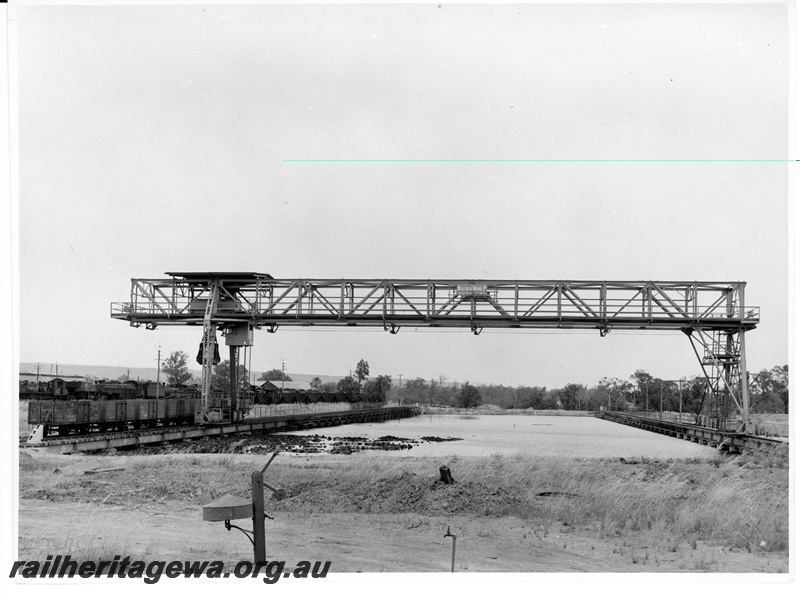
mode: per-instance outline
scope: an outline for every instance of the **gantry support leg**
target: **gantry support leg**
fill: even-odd
[[[211,396],[211,382],[217,349],[216,342],[216,323],[212,321],[212,317],[216,310],[219,297],[219,289],[218,282],[215,278],[211,283],[204,318],[204,332],[202,350],[201,408],[195,415],[195,423],[200,424],[209,423],[209,400]]]
[[[740,360],[739,364],[740,372],[741,391],[742,403],[742,415],[745,428],[745,432],[750,432],[752,429],[750,425],[750,409],[749,386],[749,381],[747,369],[745,343],[745,330],[740,330],[739,334],[740,352]]]
[[[238,388],[240,380],[238,376],[239,368],[239,353],[240,347],[232,345],[229,345],[230,377],[230,395],[231,419],[235,421],[239,420],[237,414],[238,409],[237,404]]]
[[[735,408],[741,416],[743,423],[743,430],[747,429],[750,418],[745,349],[745,331],[685,329],[701,367],[713,400],[711,417],[727,418],[731,416]]]

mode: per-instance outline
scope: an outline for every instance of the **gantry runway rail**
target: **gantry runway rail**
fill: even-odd
[[[455,279],[276,279],[268,274],[247,272],[174,272],[164,279],[132,279],[130,301],[111,303],[111,318],[128,321],[132,326],[154,329],[161,325],[202,325],[204,329],[201,349],[203,374],[201,389],[204,413],[200,423],[210,418],[205,404],[209,398],[212,366],[216,350],[216,331],[221,329],[231,350],[231,369],[237,369],[237,348],[252,345],[252,329],[265,328],[272,333],[282,326],[333,327],[380,327],[394,334],[404,327],[468,328],[477,335],[485,328],[514,329],[536,328],[595,329],[603,336],[614,329],[680,331],[688,336],[709,385],[716,416],[729,417],[738,410],[747,429],[749,421],[749,395],[746,381],[745,332],[754,329],[759,321],[759,308],[745,305],[745,282],[667,281],[492,280]]]
[[[704,419],[703,423],[698,422],[695,415],[681,413],[630,413],[607,411],[595,413],[599,418],[713,447],[723,452],[740,453],[759,451],[780,451],[788,455],[788,438],[781,438],[750,435],[736,430],[735,423],[721,423],[716,419]]]

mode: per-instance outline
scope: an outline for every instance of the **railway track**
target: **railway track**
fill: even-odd
[[[22,448],[35,448],[56,453],[69,453],[117,448],[128,448],[167,442],[263,430],[278,430],[287,431],[365,422],[378,422],[415,416],[421,412],[417,406],[400,406],[374,409],[324,412],[267,417],[247,418],[237,423],[202,425],[179,425],[145,429],[113,432],[97,432],[81,435],[50,437],[39,440],[30,439],[19,446]]]
[[[765,437],[730,431],[721,430],[688,423],[683,423],[633,414],[607,411],[603,411],[596,415],[603,419],[624,424],[638,428],[714,447],[720,451],[734,453],[749,453],[757,451],[764,451],[775,450],[788,444],[788,438]]]

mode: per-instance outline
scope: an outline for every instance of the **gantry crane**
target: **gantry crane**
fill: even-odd
[[[130,301],[111,304],[111,318],[126,320],[133,326],[154,329],[160,325],[202,325],[202,411],[197,418],[198,423],[224,421],[224,411],[209,406],[214,358],[217,348],[217,333],[220,329],[230,350],[232,419],[241,417],[236,404],[238,357],[240,348],[253,345],[253,330],[263,328],[273,333],[281,326],[372,326],[396,333],[403,327],[468,328],[477,335],[485,328],[532,328],[595,329],[603,336],[615,329],[683,331],[689,338],[714,399],[716,415],[725,418],[737,409],[746,429],[749,425],[749,397],[746,377],[745,334],[759,323],[759,308],[745,305],[745,282],[700,282],[536,280],[276,279],[268,274],[245,272],[168,272],[166,279],[132,279]]]

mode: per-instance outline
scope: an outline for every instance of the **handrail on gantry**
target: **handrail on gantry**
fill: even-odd
[[[131,301],[112,304],[111,317],[146,326],[202,324],[210,292],[210,278],[218,278],[221,292],[215,314],[217,322],[250,323],[256,326],[384,326],[437,326],[482,328],[595,328],[604,332],[616,328],[676,329],[698,327],[733,330],[754,328],[759,320],[759,308],[746,306],[744,300],[744,282],[575,281],[358,279],[274,279],[268,275],[251,273],[204,274],[173,273],[169,279],[132,279]]]
[[[276,279],[268,274],[243,272],[195,272],[187,273],[167,273],[168,279],[132,279],[130,301],[111,304],[111,317],[152,329],[160,325],[202,325],[205,337],[201,347],[204,378],[211,372],[217,329],[222,330],[231,349],[251,344],[249,336],[253,329],[265,327],[272,332],[282,326],[380,327],[395,334],[401,327],[466,327],[477,335],[485,328],[513,329],[524,328],[595,329],[603,336],[613,329],[657,330],[680,330],[689,337],[721,416],[727,416],[735,405],[748,425],[749,403],[747,384],[744,335],[759,323],[760,308],[745,305],[745,282],[671,281],[500,280],[449,279]],[[208,397],[204,388],[204,409]]]

